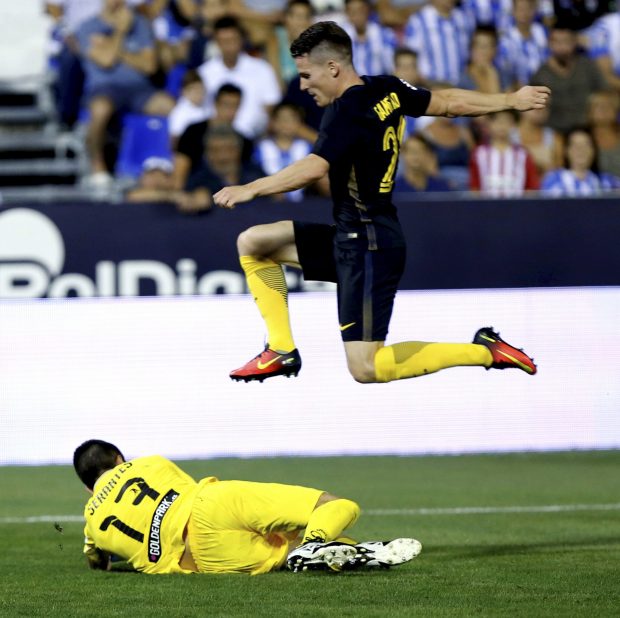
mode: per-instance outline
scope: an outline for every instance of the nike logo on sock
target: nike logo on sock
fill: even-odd
[[[343,331],[347,329],[356,324],[356,322],[352,322],[345,325],[340,325],[340,330]]]

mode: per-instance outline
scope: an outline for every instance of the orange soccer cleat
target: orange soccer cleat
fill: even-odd
[[[301,358],[297,349],[285,353],[272,350],[267,345],[263,351],[240,368],[233,371],[229,374],[232,380],[248,382],[254,380],[261,382],[268,378],[283,375],[287,377],[293,376],[296,377],[301,369]]]
[[[531,375],[537,374],[537,367],[532,359],[520,349],[514,347],[500,338],[499,333],[495,333],[491,327],[483,327],[477,331],[472,342],[487,347],[491,353],[493,358],[493,363],[490,368],[502,369],[511,368],[518,368]]]

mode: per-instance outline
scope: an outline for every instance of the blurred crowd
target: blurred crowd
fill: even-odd
[[[46,10],[54,18],[50,61],[56,73],[55,98],[59,118],[67,129],[83,128],[90,164],[89,187],[104,189],[123,176],[134,179],[126,198],[137,201],[172,201],[185,213],[209,210],[213,193],[225,185],[243,183],[274,172],[310,153],[318,133],[322,112],[307,93],[301,92],[295,65],[288,51],[291,42],[314,21],[330,19],[339,23],[353,39],[353,62],[360,75],[391,73],[415,85],[434,89],[456,87],[491,93],[508,92],[527,84],[550,86],[552,94],[551,108],[519,114],[504,112],[476,119],[408,118],[395,192],[474,191],[493,197],[516,196],[533,189],[559,196],[587,196],[620,189],[620,13],[612,1],[586,0],[233,0],[46,0]],[[305,191],[328,196],[329,186],[326,179]],[[300,200],[304,194],[298,190],[279,199]]]

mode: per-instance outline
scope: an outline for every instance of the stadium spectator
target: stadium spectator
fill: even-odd
[[[600,171],[620,177],[620,96],[614,92],[597,92],[590,96],[588,111],[589,124],[598,150],[597,164]]]
[[[531,84],[548,86],[553,92],[549,109],[549,126],[558,131],[565,132],[575,127],[585,125],[587,118],[587,102],[593,92],[605,89],[607,85],[603,76],[593,61],[578,51],[578,43],[576,33],[562,24],[558,24],[551,29],[549,40],[550,58],[532,75]]]
[[[410,17],[405,30],[405,42],[407,46],[417,52],[420,72],[426,81],[438,85],[444,84],[457,85],[467,60],[469,45],[472,29],[471,24],[464,13],[455,7],[455,0],[431,0],[428,4]]]
[[[513,7],[512,0],[463,0],[461,4],[462,8],[469,18],[477,27],[492,28],[499,32],[503,31],[512,25],[513,20],[512,15]]]
[[[199,67],[198,71],[207,89],[208,105],[212,106],[213,98],[219,87],[225,83],[231,83],[239,87],[242,92],[241,106],[233,124],[239,132],[250,138],[258,137],[266,128],[269,114],[273,106],[281,100],[281,93],[275,72],[268,62],[259,58],[253,58],[243,51],[245,36],[237,20],[231,17],[223,17],[214,24],[214,37],[222,55],[213,58]]]
[[[620,178],[599,172],[596,164],[597,152],[594,140],[588,129],[576,128],[568,133],[565,140],[565,163],[564,167],[548,173],[543,179],[541,189],[544,192],[556,197],[567,196],[589,196],[598,195],[620,188]]]
[[[393,62],[394,66],[393,74],[397,77],[416,87],[426,87],[426,83],[419,73],[418,68],[418,61],[416,52],[408,48],[400,47],[395,50]],[[414,133],[419,124],[417,118],[405,116],[405,130],[403,136],[405,138]]]
[[[247,32],[249,43],[254,47],[260,49],[265,47],[270,36],[274,26],[282,21],[283,16],[287,0],[229,0],[228,5],[228,13],[239,20],[243,29]]]
[[[267,41],[266,58],[275,69],[282,87],[285,88],[297,75],[297,70],[289,49],[291,44],[305,29],[311,25],[314,12],[313,8],[309,0],[289,0],[285,10],[283,24],[276,27]]]
[[[536,0],[513,0],[513,7],[514,24],[508,28],[501,34],[499,42],[499,55],[500,71],[504,74],[511,87],[519,87],[530,83],[530,78],[538,69],[547,57],[547,36],[543,25],[534,21],[537,7]]]
[[[316,15],[320,17],[321,20],[331,20],[339,22],[344,18],[344,0],[311,0],[312,5]]]
[[[616,12],[605,16],[599,19],[593,26],[592,38],[591,55],[596,61],[605,79],[611,87],[620,93],[620,12]]]
[[[45,11],[53,18],[59,28],[61,46],[56,59],[57,67],[57,73],[55,77],[54,91],[59,118],[65,126],[72,127],[78,119],[80,111],[80,101],[82,96],[85,76],[80,56],[78,42],[75,34],[79,26],[85,21],[97,15],[101,9],[102,0],[45,0]],[[127,0],[129,6],[138,6],[143,4],[145,0]]]
[[[437,160],[429,143],[421,135],[410,135],[403,143],[401,152],[402,172],[395,178],[394,193],[435,192],[450,191],[450,185],[438,175]]]
[[[189,126],[196,123],[205,121],[207,118],[207,112],[205,102],[206,95],[204,85],[198,73],[190,68],[183,77],[181,95],[169,116],[168,121],[169,132],[174,146],[178,139]]]
[[[228,0],[199,0],[199,5],[195,20],[193,24],[194,36],[191,41],[188,62],[189,68],[196,68],[211,58],[220,53],[214,40],[214,25],[220,18],[225,17],[228,13]]]
[[[57,24],[56,33],[61,45],[55,59],[57,67],[54,86],[54,95],[58,116],[62,124],[69,128],[74,125],[79,115],[79,106],[84,84],[84,74],[75,37],[75,30],[80,23],[97,13],[99,0],[72,0],[48,0],[45,7],[47,12]],[[78,7],[86,12],[86,16],[80,15]]]
[[[402,30],[413,13],[420,10],[426,4],[427,0],[377,0],[376,4],[377,14],[381,23],[388,28],[393,28],[397,31]]]
[[[334,571],[363,566],[385,566],[407,562],[419,554],[422,545],[414,539],[400,539],[389,543],[373,542],[354,545],[355,541],[340,538],[341,533],[358,519],[361,510],[356,503],[316,489],[282,484],[235,481],[220,481],[215,477],[206,477],[198,483],[169,460],[159,456],[140,457],[127,461],[115,445],[99,440],[87,440],[75,450],[73,459],[74,469],[91,494],[85,506],[85,538],[84,553],[91,568],[109,570],[111,554],[125,560],[136,570],[148,573],[230,572],[258,574],[286,567],[294,571],[316,568]]]
[[[439,169],[442,176],[448,182],[452,189],[465,190],[469,184],[469,165],[470,153],[475,144],[470,130],[467,125],[452,118],[440,116],[435,118],[419,131],[430,144],[437,158]]]
[[[559,133],[547,125],[549,115],[548,108],[520,113],[518,125],[512,135],[512,141],[525,147],[532,158],[541,177],[546,173],[561,166],[563,161],[563,139]]]
[[[474,32],[471,39],[468,63],[459,83],[459,87],[471,90],[476,90],[487,93],[498,93],[508,86],[508,81],[499,71],[497,66],[498,58],[498,37],[494,28],[479,26]],[[488,116],[479,116],[470,120],[470,128],[477,144],[484,142],[488,136]]]
[[[470,46],[469,61],[459,83],[459,87],[489,93],[497,93],[503,91],[500,74],[495,65],[498,46],[497,32],[492,28],[478,27],[472,35]]]
[[[268,174],[272,174],[282,169],[288,165],[307,156],[312,151],[312,143],[298,137],[303,120],[303,112],[298,108],[290,104],[282,103],[274,108],[271,118],[269,135],[258,142],[254,153],[254,161]],[[283,198],[292,201],[299,201],[303,198],[304,190],[300,189],[282,195]]]
[[[197,13],[197,6],[193,0],[155,0],[148,5],[155,42],[161,81],[166,90],[175,98],[179,96],[182,85],[182,78],[187,67],[192,40],[195,34],[191,24]]]
[[[208,211],[212,205],[212,198],[210,192],[205,187],[198,187],[189,193],[174,188],[172,172],[173,168],[172,163],[167,159],[156,157],[149,157],[143,164],[143,171],[136,186],[127,191],[125,197],[128,202],[135,203],[142,202],[146,203],[161,202],[167,202],[175,205],[179,211],[190,214]]]
[[[191,174],[186,186],[186,190],[191,192],[199,188],[207,188],[212,195],[227,185],[251,182],[264,175],[263,170],[253,162],[243,160],[243,139],[232,127],[221,125],[223,126],[210,127],[205,137],[205,147],[204,158],[198,169]]]
[[[540,185],[539,177],[533,160],[524,147],[512,143],[511,136],[516,126],[516,116],[510,109],[490,115],[489,121],[490,143],[477,146],[472,153],[470,164],[470,189],[492,197],[514,197],[522,195],[525,190],[537,190]]]
[[[233,127],[233,123],[241,103],[241,90],[233,84],[223,84],[216,94],[214,105],[214,114],[209,119],[188,126],[179,139],[174,154],[174,169],[175,187],[180,188],[184,187],[190,174],[195,171],[202,165],[205,149],[205,142],[207,133],[210,128],[222,126]],[[252,141],[239,134],[243,145],[243,161],[249,160],[255,147]]]
[[[296,106],[303,110],[304,114],[304,123],[300,131],[300,137],[314,143],[317,137],[323,115],[324,109],[318,106],[310,94],[306,91],[302,91],[300,87],[300,78],[297,76],[289,83],[282,101]]]
[[[393,56],[396,45],[396,38],[391,29],[383,27],[375,22],[370,21],[372,7],[370,0],[345,0],[345,9],[346,19],[342,26],[351,38],[353,46],[353,61],[356,71],[361,75],[375,75],[393,72]]]
[[[174,106],[174,101],[168,94],[155,90],[148,78],[156,70],[156,56],[149,23],[146,18],[136,14],[125,4],[125,0],[104,0],[102,12],[82,23],[76,33],[86,76],[85,93],[88,101],[89,119],[86,137],[92,172],[90,180],[93,186],[101,187],[108,186],[112,179],[108,171],[104,156],[104,140],[107,126],[114,112],[123,111],[142,112],[147,114],[167,116]]]
[[[393,64],[393,74],[403,80],[414,86],[420,86],[424,87],[425,82],[419,72],[418,63],[418,54],[414,50],[404,47],[399,47],[394,51]]]
[[[582,31],[589,28],[599,18],[607,13],[612,9],[613,3],[608,0],[587,1],[585,0],[553,0],[551,4],[553,5],[553,23],[560,23],[564,24],[569,28],[575,31]]]

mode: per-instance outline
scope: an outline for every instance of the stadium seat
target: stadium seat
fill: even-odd
[[[122,127],[121,138],[115,172],[117,176],[136,178],[141,174],[143,162],[148,158],[153,156],[171,159],[172,155],[169,140],[167,117],[143,115],[139,114],[126,114],[122,120]]]

